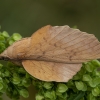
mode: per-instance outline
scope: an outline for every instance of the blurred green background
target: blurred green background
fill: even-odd
[[[24,37],[29,36],[38,29],[44,26],[49,24],[54,26],[57,25],[68,25],[72,28],[75,24],[81,31],[89,32],[87,33],[95,34],[98,39],[100,40],[100,0],[0,0],[0,19],[1,31],[6,31],[10,34],[12,34],[16,32],[21,34]],[[33,87],[32,87],[28,90],[30,90],[30,98],[26,99],[21,98],[23,99],[20,100],[35,100],[34,97],[35,92]],[[4,100],[8,100],[7,99],[4,95]]]
[[[66,24],[72,27],[75,25],[77,25],[80,30],[85,31],[92,34],[96,34],[96,35],[99,39],[100,25],[100,0],[0,0],[0,24],[2,28],[1,29],[2,31],[5,30],[9,32],[11,34],[15,32],[17,32],[23,35],[24,36],[29,36],[35,31],[41,27],[47,25],[47,24],[54,25],[66,25]]]

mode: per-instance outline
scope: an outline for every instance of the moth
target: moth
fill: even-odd
[[[7,60],[23,66],[27,72],[36,78],[45,81],[51,81],[62,82],[66,82],[74,76],[81,68],[83,62],[86,62],[91,60],[100,58],[100,43],[96,37],[92,34],[89,34],[85,32],[82,32],[78,29],[73,29],[66,25],[64,26],[52,26],[48,25],[44,27],[43,27],[35,32],[31,37],[24,38],[14,43],[10,46],[2,53],[0,55],[0,59],[3,60]]]

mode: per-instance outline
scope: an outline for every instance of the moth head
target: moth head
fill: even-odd
[[[10,61],[9,60],[11,59],[8,57],[4,56],[0,56],[0,60]]]
[[[9,61],[10,59],[10,58],[7,53],[7,50],[3,51],[0,55],[0,60],[2,60]]]
[[[9,61],[10,61],[20,66],[22,66],[21,61],[22,60],[16,60],[9,57],[7,53],[7,50],[4,51],[4,52],[0,54],[0,60]]]

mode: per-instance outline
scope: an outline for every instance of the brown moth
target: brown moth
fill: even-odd
[[[64,26],[52,26],[48,25],[44,27],[35,32],[31,37],[21,39],[21,40],[14,43],[10,46],[0,55],[0,59],[8,60],[18,64],[23,65],[23,66],[28,73],[37,78],[44,81],[51,81],[62,82],[66,82],[74,76],[81,68],[83,62],[86,62],[91,60],[100,58],[100,43],[96,37],[94,35],[86,33],[87,32],[81,32],[81,31],[77,29],[73,29],[66,25]]]

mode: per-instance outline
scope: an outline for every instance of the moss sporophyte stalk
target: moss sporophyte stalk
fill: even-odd
[[[21,95],[22,96],[25,98],[28,98],[29,96],[28,87],[31,85],[33,85],[38,91],[35,98],[37,100],[100,100],[100,62],[97,60],[92,60],[92,61],[85,63],[83,63],[81,70],[70,80],[67,82],[45,82],[37,79],[33,77],[26,72],[23,67],[16,65],[10,62],[5,63],[7,64],[0,63],[0,99],[2,99],[2,94],[6,93],[7,96],[13,100],[19,100]],[[16,33],[15,33],[11,36],[5,31],[1,32],[0,33],[0,53],[4,51],[9,45],[11,45],[17,40],[21,39],[22,37],[20,34]]]

